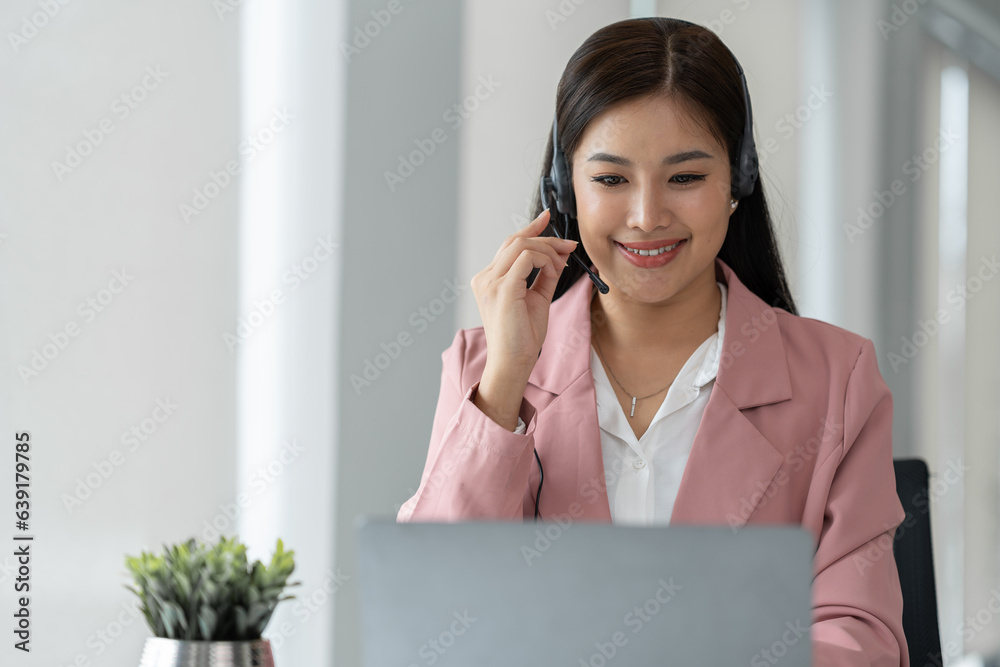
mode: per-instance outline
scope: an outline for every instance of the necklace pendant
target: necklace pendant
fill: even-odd
[[[631,411],[630,417],[634,417],[634,411],[637,398],[632,396]]]

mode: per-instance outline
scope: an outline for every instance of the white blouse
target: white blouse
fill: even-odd
[[[724,337],[727,294],[726,285],[717,281],[722,297],[717,330],[697,348],[682,367],[643,436],[637,439],[618,400],[610,380],[595,350],[591,346],[591,367],[595,384],[597,409],[610,507],[613,523],[632,525],[669,524],[674,504],[686,464],[718,371]],[[522,434],[527,429],[520,417],[515,433]]]

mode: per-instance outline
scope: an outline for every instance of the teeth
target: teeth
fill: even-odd
[[[676,243],[676,244],[658,249],[650,250],[636,250],[623,246],[628,251],[641,256],[655,256],[671,250],[677,247],[681,242]]]

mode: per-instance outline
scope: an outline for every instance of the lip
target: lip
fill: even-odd
[[[676,239],[669,239],[653,241],[649,241],[629,243],[622,243],[615,241],[621,245],[636,250],[653,250],[672,245],[685,239],[678,238]]]
[[[625,245],[615,241],[618,252],[633,265],[640,268],[653,269],[661,267],[673,260],[686,245],[686,239],[675,239],[677,240],[647,242]],[[646,250],[659,248],[671,245],[680,242],[677,247],[670,251],[653,256],[643,256],[635,254],[624,248],[628,247],[638,250]]]

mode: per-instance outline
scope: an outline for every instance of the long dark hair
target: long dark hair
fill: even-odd
[[[559,140],[569,163],[587,126],[596,116],[616,105],[654,94],[679,98],[699,112],[696,118],[726,148],[732,165],[739,140],[744,131],[745,113],[739,71],[731,53],[714,33],[703,27],[668,18],[656,17],[623,20],[603,27],[588,38],[571,57],[557,86],[556,105]],[[761,180],[757,179],[752,195],[743,197],[730,219],[727,235],[717,256],[734,270],[741,283],[770,305],[798,315],[786,281]],[[561,275],[553,299],[560,298],[585,272],[576,262],[569,262]],[[550,131],[541,171],[547,175],[554,155]],[[577,221],[570,220],[569,238],[581,241]],[[536,191],[533,218],[543,211],[540,193]],[[588,266],[592,263],[581,243],[576,251]],[[543,235],[552,236],[550,227]]]

